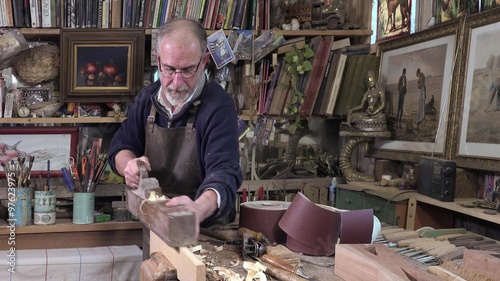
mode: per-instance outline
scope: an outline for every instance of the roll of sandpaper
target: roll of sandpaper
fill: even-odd
[[[260,232],[267,237],[271,243],[285,244],[286,240],[286,233],[279,227],[278,223],[283,215],[290,205],[290,202],[278,201],[251,201],[242,203],[241,202],[240,209],[239,227],[244,227],[257,232]]]
[[[362,210],[356,210],[344,212],[341,213],[341,236],[340,243],[345,244],[371,243],[372,239],[373,226],[374,224],[373,209],[366,209]]]
[[[312,255],[324,255],[329,256],[334,254],[335,250],[335,245],[338,239],[340,230],[341,218],[340,213],[324,208],[313,203],[306,197],[302,193],[298,193],[279,222],[279,226],[286,232],[287,236],[286,246],[291,250],[305,254]]]
[[[281,219],[279,225],[287,234],[287,239],[286,246],[293,251],[299,252],[310,255],[324,255],[329,256],[334,254],[338,238],[341,237],[340,241],[343,243],[370,243],[372,239],[373,223],[373,210],[369,209],[365,210],[346,211],[323,205],[314,204],[300,192],[295,197],[290,206]]]

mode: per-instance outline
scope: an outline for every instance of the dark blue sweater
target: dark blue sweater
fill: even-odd
[[[194,126],[196,130],[197,154],[198,163],[201,174],[202,182],[196,194],[197,199],[206,188],[215,188],[221,196],[220,209],[212,216],[206,220],[210,221],[216,220],[226,223],[234,221],[236,212],[235,207],[236,192],[242,181],[242,174],[239,164],[239,149],[237,127],[237,115],[235,106],[232,99],[222,87],[214,82],[210,82],[205,84],[199,99],[201,101]],[[139,92],[134,103],[129,111],[128,116],[114,136],[111,142],[108,157],[109,162],[116,173],[114,156],[121,150],[126,149],[131,150],[138,158],[144,154],[145,142],[145,131],[146,123],[152,104],[156,107],[157,113],[155,117],[155,123],[162,127],[184,127],[188,119],[189,109],[185,107],[181,114],[170,120],[163,107],[158,103],[156,94],[161,86],[158,80]]]

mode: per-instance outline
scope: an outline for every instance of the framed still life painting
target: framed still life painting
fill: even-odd
[[[142,78],[144,66],[144,30],[133,29],[121,30],[108,30],[62,29],[61,34],[61,43],[62,49],[60,74],[61,100],[67,102],[123,102],[132,101],[136,93],[142,86]]]

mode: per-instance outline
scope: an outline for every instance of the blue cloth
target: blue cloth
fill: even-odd
[[[194,126],[196,129],[197,157],[202,179],[202,183],[197,191],[196,198],[200,196],[206,188],[215,188],[221,196],[220,207],[217,212],[205,221],[219,220],[225,223],[234,221],[236,213],[235,207],[236,193],[242,182],[242,174],[239,164],[239,151],[237,121],[237,114],[233,100],[221,86],[213,81],[205,84],[200,96],[201,104],[198,110]],[[165,110],[157,101],[157,93],[160,87],[160,82],[156,81],[139,92],[134,103],[129,111],[128,116],[114,136],[111,142],[108,157],[109,163],[115,173],[115,155],[121,150],[126,149],[131,150],[138,158],[144,154],[145,142],[145,131],[147,119],[150,112],[151,106],[155,106],[158,112],[155,117],[155,123],[162,127],[184,127],[187,123],[189,112],[188,106],[182,112],[171,121]]]

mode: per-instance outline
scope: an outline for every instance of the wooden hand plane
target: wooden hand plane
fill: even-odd
[[[179,206],[169,207],[165,206],[165,200],[150,200],[151,195],[162,196],[161,188],[156,178],[150,178],[142,161],[138,162],[140,173],[139,187],[135,189],[127,187],[127,207],[129,211],[168,245],[171,247],[189,246],[197,243],[197,239],[195,213],[191,210],[184,206]]]

